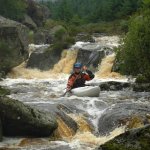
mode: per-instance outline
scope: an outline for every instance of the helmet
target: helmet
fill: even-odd
[[[80,63],[75,63],[74,66],[74,68],[78,68],[81,69],[82,68],[82,64]]]

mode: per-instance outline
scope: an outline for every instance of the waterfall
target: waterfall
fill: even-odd
[[[104,58],[103,59],[100,65],[99,66],[98,70],[100,71],[96,72],[96,76],[99,78],[124,78],[121,74],[114,72],[112,72],[112,68],[115,60],[115,54],[114,53],[110,55],[109,55]]]
[[[8,77],[13,78],[22,78],[31,79],[36,78],[41,79],[52,78],[56,78],[62,74],[62,73],[65,74],[69,74],[71,72],[73,64],[75,63],[78,51],[79,50],[64,50],[62,53],[60,61],[56,64],[55,63],[54,68],[47,71],[41,71],[37,69],[32,69],[26,68],[26,62],[23,63],[16,67],[12,69],[10,73],[9,72]]]

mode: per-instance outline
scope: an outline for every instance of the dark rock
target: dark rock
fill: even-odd
[[[96,71],[98,66],[101,62],[105,55],[105,52],[103,51],[93,51],[93,52],[90,50],[80,49],[77,56],[77,60],[75,61],[80,62],[84,65],[88,66],[88,68],[92,71]]]
[[[101,116],[99,120],[98,127],[100,135],[101,134],[107,134],[114,130],[117,127],[121,126],[123,124],[125,125],[130,118],[134,116],[138,116],[142,118],[144,123],[146,119],[146,118],[145,114],[149,114],[150,112],[150,107],[149,105],[134,103],[122,103],[118,104],[114,105],[116,106],[112,106],[105,111]]]
[[[34,38],[34,43],[37,44],[51,44],[53,41],[54,40],[52,34],[51,36],[51,32],[48,30],[46,30],[42,29],[43,30],[39,29],[41,30],[37,30],[35,33]]]
[[[113,91],[123,90],[123,89],[131,87],[131,83],[125,82],[110,81],[106,82],[104,82],[100,83],[100,87],[101,91],[110,91],[108,90]]]
[[[133,86],[133,91],[140,92],[150,92],[150,83],[135,83]]]
[[[2,131],[2,127],[1,118],[0,120],[0,143],[2,140],[2,134],[3,136]]]
[[[36,30],[37,28],[37,26],[30,16],[26,15],[24,16],[24,20],[21,22],[32,30]]]
[[[45,5],[41,5],[41,4],[34,2],[36,1],[27,0],[27,12],[28,14],[32,19],[38,26],[43,26],[43,25],[46,20],[47,19],[48,19],[50,15],[50,11],[49,10]]]
[[[23,25],[19,23],[5,18],[1,16],[0,17],[0,71],[3,76],[12,68],[18,65],[28,58],[28,54],[27,50],[28,46],[28,35],[27,37],[28,32],[28,28]]]
[[[76,134],[77,128],[78,130],[78,126],[77,123],[67,114],[75,114],[75,109],[78,109],[74,107],[73,109],[69,108],[67,105],[63,104],[59,103],[61,104],[38,104],[40,105],[36,104],[36,105],[32,104],[30,105],[36,107],[34,108],[38,108],[38,109],[47,113],[48,113],[52,114],[51,113],[58,118],[58,117],[66,123],[69,128],[71,128]]]
[[[59,61],[60,57],[61,56],[56,56],[53,52],[52,50],[48,50],[44,48],[46,47],[43,47],[39,48],[36,50],[31,54],[29,59],[27,63],[27,68],[37,68],[41,70],[48,70],[52,68],[53,68],[54,65]]]
[[[3,129],[3,135],[8,136],[33,136],[37,137],[42,136],[50,136],[57,127],[57,123],[56,120],[52,114],[47,114],[32,108],[31,107],[26,105],[21,102],[7,98],[1,97],[0,100],[0,113]]]
[[[150,146],[150,125],[146,125],[148,126],[145,126],[141,128],[128,131],[122,134],[110,141],[99,147],[98,150],[149,150]]]

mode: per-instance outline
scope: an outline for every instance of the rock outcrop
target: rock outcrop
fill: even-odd
[[[31,107],[26,105],[21,102],[5,97],[0,97],[0,115],[2,123],[3,131],[3,135],[8,136],[30,136],[39,137],[46,136],[50,136],[57,127],[57,123],[55,117],[51,114],[47,114],[37,110]]]
[[[144,104],[134,103],[119,103],[121,104],[117,104],[113,106],[112,106],[105,111],[101,116],[99,120],[98,129],[99,127],[99,133],[102,134],[108,134],[116,128],[122,125],[126,125],[133,120],[131,119],[133,118],[139,118],[137,119],[133,119],[134,121],[138,120],[138,122],[142,122],[139,124],[143,125],[149,122],[147,120],[146,114],[150,114],[150,106]],[[130,126],[132,126],[131,124]]]
[[[48,19],[50,15],[50,13],[49,9],[45,6],[35,2],[36,1],[27,0],[27,13],[32,19],[36,24],[36,25],[40,27],[43,26],[43,25],[47,18]]]
[[[38,48],[31,54],[29,59],[27,63],[27,68],[37,68],[41,70],[44,70],[45,71],[53,68],[54,64],[55,64],[59,61],[60,57],[55,55],[53,52],[53,50],[48,49],[44,47],[40,47],[42,48]]]
[[[149,150],[150,146],[150,125],[146,125],[148,126],[145,126],[141,128],[136,129],[128,131],[124,133],[112,140],[99,147],[98,150]]]
[[[23,62],[27,57],[28,55],[27,49],[28,47],[28,38],[27,34],[28,32],[28,28],[25,26],[19,23],[5,18],[1,16],[0,17],[0,71],[1,75],[6,74],[11,68],[16,66]]]

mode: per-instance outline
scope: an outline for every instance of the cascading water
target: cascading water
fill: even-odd
[[[60,118],[58,121],[59,126],[55,134],[55,141],[53,141],[49,138],[40,138],[36,139],[24,138],[4,138],[3,142],[0,145],[0,147],[8,148],[21,149],[49,149],[56,150],[54,149],[71,150],[91,150],[120,134],[124,132],[125,128],[123,127],[117,128],[111,132],[108,136],[100,136],[98,130],[98,123],[101,116],[108,108],[124,101],[127,102],[139,102],[147,103],[147,99],[150,98],[148,93],[135,93],[129,90],[117,91],[101,91],[99,97],[90,98],[88,97],[78,97],[74,96],[68,97],[63,97],[61,96],[64,92],[69,74],[76,59],[78,51],[76,50],[78,46],[82,47],[86,43],[79,43],[70,50],[63,52],[61,60],[55,65],[53,70],[46,71],[42,72],[36,69],[30,69],[24,68],[25,64],[21,64],[21,65],[13,69],[8,78],[2,81],[0,81],[0,85],[4,86],[8,88],[13,92],[8,96],[29,105],[34,106],[44,111],[48,110],[50,105],[57,104],[63,104],[66,106],[71,106],[78,112],[69,114],[69,116],[75,120],[78,124],[79,128],[76,135],[72,130],[68,128]],[[125,82],[128,80],[115,73],[111,73],[111,69],[114,58],[113,54],[103,59],[100,69],[96,74],[96,78],[87,83],[90,84],[99,85],[102,81],[115,80],[114,77],[121,82]],[[117,46],[118,41],[118,37],[102,37],[97,39],[97,44],[101,43],[110,45]],[[101,79],[103,78],[110,78],[108,79]],[[114,41],[111,40],[114,39]]]

